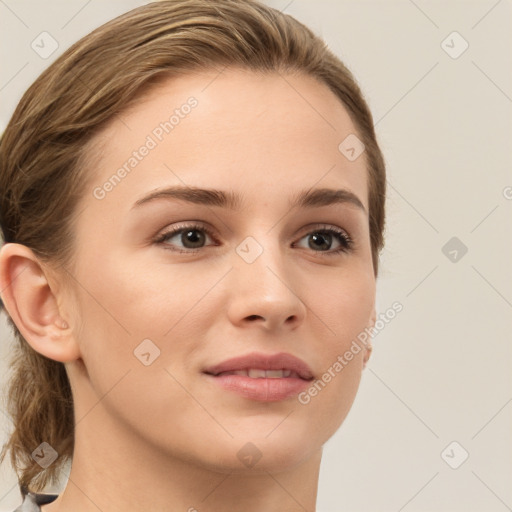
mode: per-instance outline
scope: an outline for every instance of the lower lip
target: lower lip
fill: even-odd
[[[295,396],[309,387],[310,382],[303,379],[290,377],[284,378],[254,378],[238,375],[228,375],[216,376],[205,374],[212,379],[223,388],[229,391],[232,391],[246,398],[258,401],[268,402],[279,401]]]

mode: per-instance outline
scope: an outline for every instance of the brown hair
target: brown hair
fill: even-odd
[[[303,72],[326,84],[346,107],[364,144],[368,170],[369,225],[374,271],[377,276],[379,253],[383,246],[385,187],[385,164],[375,136],[372,116],[358,85],[349,70],[326,46],[324,42],[292,17],[252,0],[169,0],[149,4],[135,9],[103,25],[73,45],[38,77],[21,99],[2,137],[0,145],[0,189],[3,195],[0,207],[0,223],[5,242],[15,242],[29,247],[42,261],[52,266],[72,265],[74,251],[73,216],[78,202],[88,188],[90,160],[95,134],[114,116],[134,103],[144,89],[164,77],[182,75],[191,70],[227,66],[235,66],[263,72],[282,71]],[[9,452],[22,489],[43,490],[48,483],[57,483],[62,465],[72,459],[74,442],[73,398],[64,365],[39,354],[24,340],[12,319],[7,317],[17,341],[11,363],[12,376],[7,397],[8,411],[13,420],[14,429],[1,454],[0,461]],[[30,455],[43,442],[49,443],[59,454],[57,461],[43,471]]]

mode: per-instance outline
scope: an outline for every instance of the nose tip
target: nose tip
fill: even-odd
[[[263,246],[254,239],[241,246],[248,249],[235,263],[231,278],[233,282],[229,312],[232,322],[236,324],[251,325],[260,325],[269,329],[273,329],[279,326],[297,327],[305,317],[306,309],[296,289],[301,281],[293,275],[292,271],[283,259],[282,252],[277,248],[273,250],[267,249],[263,250]],[[248,253],[254,258],[250,264],[245,257]]]

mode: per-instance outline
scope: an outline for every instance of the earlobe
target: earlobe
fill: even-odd
[[[8,312],[22,335],[34,350],[51,359],[63,362],[71,361],[80,358],[79,348],[73,336],[67,321],[62,317],[58,307],[58,302],[54,292],[50,286],[44,267],[32,250],[22,244],[8,243],[3,246],[0,251],[0,287],[2,300]]]
[[[363,359],[363,369],[367,367],[366,366],[370,358],[373,348],[373,347],[371,343],[371,338],[369,338],[369,339],[366,343],[364,356]],[[376,322],[376,309],[374,304],[372,311],[369,324],[368,327],[371,332],[374,327]]]
[[[370,343],[367,344],[365,348],[365,353],[363,359],[363,369],[367,367],[366,366],[370,358],[373,348],[370,341]]]

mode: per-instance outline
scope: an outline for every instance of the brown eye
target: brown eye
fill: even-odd
[[[316,252],[324,252],[328,255],[337,254],[341,252],[347,252],[352,249],[353,243],[348,234],[342,230],[335,228],[322,228],[311,232],[301,239],[308,239],[308,248]],[[338,247],[332,248],[333,242],[339,244]]]
[[[176,227],[160,235],[154,242],[160,244],[167,249],[179,252],[194,252],[204,247],[208,238],[212,238],[211,232],[202,226],[193,225]]]
[[[201,247],[204,244],[206,237],[202,232],[196,229],[188,229],[184,230],[181,230],[175,233],[175,237],[181,233],[179,237],[180,242],[187,248],[193,249]]]

